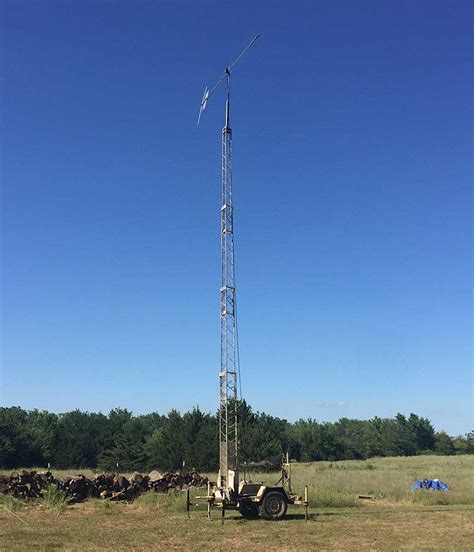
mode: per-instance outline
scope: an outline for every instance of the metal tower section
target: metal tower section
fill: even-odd
[[[221,361],[219,377],[219,437],[220,465],[218,486],[225,491],[237,491],[238,483],[238,473],[237,454],[238,450],[237,419],[237,359],[236,352],[237,344],[236,321],[234,246],[232,181],[232,130],[230,126],[230,71],[227,70],[226,124],[222,131],[222,193],[221,216],[221,277],[220,300],[221,340]]]
[[[220,300],[221,342],[221,357],[219,377],[219,449],[220,457],[218,481],[217,485],[224,499],[232,500],[232,495],[238,492],[239,479],[238,468],[238,433],[237,414],[238,384],[237,380],[238,370],[236,312],[236,300],[234,254],[233,200],[232,193],[232,131],[230,125],[230,83],[232,70],[261,35],[257,34],[250,42],[233,63],[229,65],[211,90],[206,87],[201,101],[198,119],[198,123],[210,97],[225,79],[227,86],[226,114],[225,125],[222,131],[222,192],[221,215],[221,277]]]

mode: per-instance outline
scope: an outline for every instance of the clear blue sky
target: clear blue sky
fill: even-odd
[[[3,287],[1,404],[61,411],[77,408],[98,411],[122,405],[138,413],[193,408],[216,410],[219,361],[219,257],[220,141],[224,112],[224,89],[213,97],[198,129],[195,122],[201,95],[256,32],[264,35],[235,73],[233,107],[236,245],[243,396],[257,409],[292,420],[305,416],[328,421],[344,416],[364,418],[414,412],[430,418],[438,428],[457,435],[473,427],[471,212],[472,148],[472,7],[466,2],[90,2],[1,2]]]

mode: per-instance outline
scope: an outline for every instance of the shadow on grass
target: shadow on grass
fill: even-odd
[[[234,521],[245,523],[262,523],[266,521],[259,517],[253,519],[245,518],[239,515],[226,515],[224,524],[227,522],[236,522]],[[283,520],[276,520],[272,522],[278,524],[279,522],[290,521],[304,521],[305,517],[304,513],[290,513],[285,516]],[[312,513],[308,513],[308,521],[316,521],[319,514]],[[221,518],[219,514],[219,517],[216,516],[211,519],[213,522],[217,521],[221,524]]]
[[[304,513],[290,513],[285,516],[285,520],[289,520],[287,521],[294,520],[305,520],[305,516]],[[315,513],[308,513],[308,521],[316,521],[317,519],[317,514]]]
[[[455,508],[443,505],[438,506],[429,506],[422,508],[403,508],[389,509],[374,508],[348,509],[313,512],[308,513],[308,521],[317,521],[333,517],[336,518],[351,518],[358,517],[386,518],[400,516],[401,511],[407,514],[414,513],[427,513],[452,512],[453,514],[457,512],[473,512],[473,508],[469,506],[459,508]],[[254,519],[248,519],[238,514],[228,512],[225,517],[224,524],[237,522],[245,524],[250,523],[263,523],[266,521],[258,517]],[[289,513],[279,522],[290,521],[304,521],[306,516],[302,513]],[[222,524],[220,511],[213,511],[213,515],[209,521],[214,524]],[[191,512],[190,520],[194,519]],[[204,518],[199,516],[201,520]],[[278,524],[278,521],[273,522]]]

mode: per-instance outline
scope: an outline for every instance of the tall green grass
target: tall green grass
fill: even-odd
[[[382,458],[373,458],[368,461],[320,462],[308,464],[294,464],[292,471],[295,490],[301,492],[306,483],[309,488],[311,505],[337,507],[341,505],[341,494],[347,499],[347,504],[342,504],[347,507],[350,501],[355,505],[361,504],[357,495],[372,495],[376,498],[393,502],[404,502],[416,504],[474,504],[474,456],[429,456]],[[451,489],[446,493],[435,491],[412,491],[411,486],[416,479],[437,478],[446,481]]]
[[[42,493],[43,497],[41,503],[43,507],[56,510],[59,512],[64,511],[67,507],[66,495],[63,491],[58,489],[55,485],[51,484],[47,484],[43,489]]]
[[[186,496],[184,492],[180,491],[171,491],[167,493],[161,493],[153,491],[150,491],[141,495],[133,503],[141,508],[154,510],[160,513],[171,513],[186,512]]]
[[[398,502],[407,504],[444,505],[474,505],[474,455],[441,456],[433,455],[409,457],[372,458],[365,461],[350,460],[352,461],[300,463],[292,464],[292,485],[295,492],[303,496],[304,485],[308,485],[310,506],[318,508],[356,507],[367,503],[358,499],[358,495],[373,495],[377,501]],[[164,512],[181,512],[185,510],[185,498],[183,492],[171,492],[167,494],[149,492],[141,495],[135,503],[143,508]],[[448,493],[420,490],[413,492],[411,486],[415,479],[438,478],[447,482],[450,488]],[[275,485],[281,474],[277,472],[268,474],[262,473],[250,473],[250,480]],[[77,472],[73,470],[53,471],[59,477]],[[215,473],[207,474],[211,481],[216,481],[217,477]],[[94,473],[90,470],[81,470],[89,478]],[[206,494],[201,488],[195,494]],[[15,499],[0,497],[0,499],[11,500]]]
[[[22,509],[25,504],[23,500],[16,499],[9,495],[0,495],[0,507],[8,510],[14,512]]]
[[[358,498],[358,495],[369,495],[380,501],[433,505],[454,504],[474,504],[474,455],[446,456],[430,456],[375,458],[364,461],[317,462],[292,464],[292,487],[294,492],[303,495],[305,484],[308,488],[310,506],[322,508],[357,507],[366,503]],[[436,478],[446,481],[450,488],[449,492],[418,490],[414,492],[411,487],[415,479]],[[279,472],[265,474],[259,473],[250,473],[247,479],[268,484],[275,484],[281,476]],[[215,480],[215,474],[209,474],[210,479]]]

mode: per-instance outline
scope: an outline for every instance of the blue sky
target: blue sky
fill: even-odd
[[[2,341],[1,404],[62,411],[78,408],[106,412],[117,405],[139,412],[216,408],[219,361],[219,255],[220,139],[224,113],[224,89],[214,95],[198,129],[195,122],[202,92],[258,31],[263,36],[235,72],[233,91],[234,170],[236,249],[243,396],[257,409],[288,419],[391,416],[400,411],[429,417],[437,428],[460,434],[473,428],[472,313],[472,160],[472,7],[466,2],[17,2],[1,2],[2,207]]]

